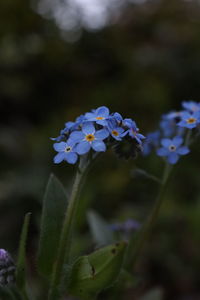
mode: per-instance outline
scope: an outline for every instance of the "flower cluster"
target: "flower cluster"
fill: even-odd
[[[141,151],[141,146],[144,136],[138,132],[139,130],[135,122],[131,119],[127,118],[123,119],[119,113],[111,113],[107,107],[103,106],[79,116],[74,122],[67,122],[64,129],[61,130],[60,135],[56,138],[51,139],[57,142],[53,144],[54,150],[58,152],[53,161],[57,164],[66,161],[71,164],[75,164],[78,160],[79,157],[88,153],[105,152],[108,146],[113,146],[117,152],[119,152],[120,156],[135,156],[135,153]],[[122,149],[118,145],[123,141],[127,145]],[[131,144],[131,148],[126,146]]]
[[[199,132],[200,128],[200,103],[193,101],[182,101],[182,111],[173,111],[166,114],[162,116],[159,126],[159,129],[153,132],[148,134],[144,144],[144,149],[143,151],[144,155],[148,155],[155,148],[158,156],[166,157],[167,161],[171,164],[175,164],[179,159],[181,155],[187,155],[190,151],[188,147],[189,143],[187,138],[191,133],[192,129],[194,132],[195,130]]]
[[[13,261],[10,255],[6,250],[2,249],[0,249],[0,286],[4,286],[8,284],[14,283],[15,281],[15,266]]]

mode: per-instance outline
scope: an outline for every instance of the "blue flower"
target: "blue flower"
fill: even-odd
[[[107,126],[107,120],[109,117],[109,109],[107,107],[103,106],[98,108],[97,109],[92,111],[93,112],[87,113],[85,115],[85,119],[89,121],[94,121],[98,124],[103,126]]]
[[[135,121],[131,120],[133,119],[124,119],[123,122],[124,126],[128,127],[129,128],[124,134],[124,135],[128,133],[130,137],[134,138],[139,144],[142,144],[142,141],[140,141],[146,138],[141,134],[140,135],[139,130],[136,125]]]
[[[182,104],[183,108],[189,111],[189,112],[193,112],[200,111],[200,103],[193,101],[183,101]]]
[[[182,114],[181,121],[176,125],[180,125],[179,126],[191,129],[195,128],[200,122],[200,113],[199,111],[195,111],[194,113],[185,112]]]
[[[71,139],[76,143],[77,143],[76,148],[76,152],[80,155],[87,153],[92,148],[94,151],[99,152],[103,152],[106,150],[106,146],[104,142],[102,141],[105,139],[109,136],[109,131],[105,128],[96,131],[93,122],[85,122],[82,127],[82,131],[75,131],[71,133],[70,138]]]
[[[181,146],[183,142],[183,138],[178,136],[176,136],[172,139],[170,139],[166,138],[161,140],[162,147],[157,150],[157,155],[166,157],[168,162],[171,164],[175,164],[179,159],[179,156],[188,154],[191,151],[185,146]]]
[[[54,163],[58,164],[62,162],[64,160],[71,164],[75,164],[78,158],[78,156],[74,148],[75,144],[76,143],[72,140],[70,139],[69,138],[67,142],[64,142],[56,143],[53,145],[54,149],[59,153],[54,157]]]
[[[152,132],[147,135],[145,140],[143,144],[143,155],[145,155],[145,156],[149,155],[152,149],[158,147],[160,142],[160,131],[154,131],[156,132]]]

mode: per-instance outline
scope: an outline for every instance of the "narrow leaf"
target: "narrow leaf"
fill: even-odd
[[[16,271],[16,280],[17,286],[21,289],[23,289],[25,285],[25,274],[26,256],[26,246],[28,230],[30,222],[31,213],[27,213],[25,216],[24,223],[22,229],[20,240],[19,248],[18,253],[18,257]]]
[[[52,270],[56,255],[62,226],[65,212],[67,207],[67,197],[64,188],[58,179],[53,175],[51,175],[49,180],[47,186],[43,202],[43,208],[42,212],[40,234],[39,243],[39,247],[37,257],[38,268],[41,273],[48,278],[49,278]]]
[[[15,300],[14,295],[13,297],[11,292],[8,288],[1,286],[0,286],[0,299],[5,300]]]
[[[88,214],[88,220],[91,231],[94,239],[98,246],[107,245],[115,242],[114,235],[108,223],[100,216],[95,212],[94,211],[90,211]]]
[[[95,299],[97,294],[102,290],[107,288],[113,284],[117,279],[120,273],[122,266],[126,246],[126,242],[120,242],[115,244],[107,246],[98,250],[87,256],[79,257],[73,266],[70,279],[69,290],[72,295],[79,297],[84,300],[91,299]]]

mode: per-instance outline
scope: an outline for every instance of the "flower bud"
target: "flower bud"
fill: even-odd
[[[0,285],[3,286],[8,285],[6,284],[14,283],[15,281],[15,267],[14,262],[12,258],[9,253],[5,250],[4,249],[0,249]]]

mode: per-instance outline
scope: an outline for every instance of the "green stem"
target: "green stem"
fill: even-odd
[[[55,264],[52,276],[52,279],[49,292],[48,300],[56,300],[60,298],[59,285],[61,281],[62,273],[64,264],[69,264],[70,251],[71,239],[72,236],[75,218],[76,213],[79,201],[79,197],[78,196],[83,178],[88,165],[88,164],[80,160],[79,168],[76,175],[74,183],[72,189],[70,198],[65,217],[61,234],[60,243],[59,241],[58,249],[57,260]]]
[[[134,267],[137,260],[147,241],[151,234],[153,228],[158,216],[164,197],[170,172],[172,167],[168,164],[166,164],[159,192],[152,211],[146,222],[143,226],[141,230],[138,234],[138,238],[136,241],[135,239],[131,241],[129,247],[130,251],[134,250],[133,254],[129,254],[127,258],[129,260],[128,263],[131,268],[133,268]],[[131,259],[128,258],[131,257]]]

